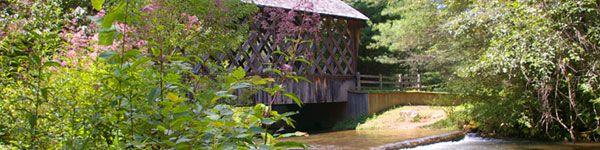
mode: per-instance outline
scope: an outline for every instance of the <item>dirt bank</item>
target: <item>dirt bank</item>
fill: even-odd
[[[443,106],[400,106],[402,107],[393,108],[382,113],[378,115],[373,116],[367,119],[364,123],[357,125],[356,129],[359,130],[396,129],[413,129],[426,127],[444,119],[448,116],[445,110],[449,109],[449,107]]]

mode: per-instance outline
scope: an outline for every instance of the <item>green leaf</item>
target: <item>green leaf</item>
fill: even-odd
[[[153,87],[150,91],[150,92],[147,97],[148,102],[151,103],[155,102],[155,101],[160,93],[161,92],[161,88],[157,87]]]
[[[122,11],[125,6],[124,2],[123,4],[122,2],[118,7],[113,10],[109,12],[105,15],[101,26],[104,28],[111,28],[111,27],[115,21],[119,21],[118,22],[124,19],[125,15]]]
[[[209,124],[217,128],[224,126],[224,124],[222,122],[218,121],[212,121],[214,122],[210,122]]]
[[[290,98],[300,107],[302,107],[302,103],[303,103],[296,94],[292,93],[284,93],[282,94]]]
[[[245,88],[249,87],[249,84],[247,83],[239,83],[241,84],[237,84],[230,87],[231,90],[242,89],[240,88]]]
[[[274,146],[278,147],[287,148],[302,148],[307,149],[309,146],[303,143],[292,141],[286,141],[284,142],[279,142],[274,145]]]
[[[292,133],[287,133],[279,135],[278,138],[285,138],[295,136],[306,136],[307,134],[308,133],[297,131]]]
[[[305,62],[305,63],[310,65],[312,64],[308,61],[304,59],[300,58],[296,60],[298,61]]]
[[[29,123],[30,127],[33,127],[37,125],[37,115],[31,114],[33,113],[29,113]]]
[[[252,76],[250,79],[251,82],[256,85],[260,85],[267,84],[268,82],[259,76]]]
[[[114,39],[117,32],[115,31],[101,31],[99,34],[98,41],[98,45],[108,46],[113,45],[113,39]]]
[[[193,140],[188,138],[183,137],[179,139],[175,142],[178,144],[184,142],[188,142]],[[179,148],[180,148],[179,144],[178,147]]]
[[[251,127],[249,130],[253,133],[257,134],[266,133],[265,130],[259,127]]]
[[[255,105],[253,111],[254,109],[254,112],[255,116],[259,117],[260,116],[262,117],[263,112],[264,114],[264,110],[265,108],[263,107],[266,107],[264,104],[260,103]]]
[[[87,16],[87,18],[95,22],[96,24],[101,25],[103,20],[103,17],[99,17]]]
[[[263,144],[262,144],[258,146],[258,149],[261,150],[270,150],[275,149],[267,145]]]
[[[43,37],[38,33],[36,33],[40,31],[38,30],[30,30],[32,31],[28,31],[33,37],[37,39],[41,39]]]
[[[125,58],[135,58],[141,53],[137,50],[128,50],[125,54]]]
[[[262,123],[268,125],[273,125],[271,124],[275,123],[275,121],[269,118],[266,118],[262,120]]]
[[[168,93],[167,95],[167,99],[172,101],[176,103],[177,103],[178,98],[179,100],[178,96],[173,93]]]
[[[276,69],[269,68],[265,68],[264,70],[263,68],[263,73],[274,72],[278,74],[278,75],[282,75],[282,72],[280,70]]]
[[[236,79],[240,80],[238,79],[241,79],[246,76],[245,72],[242,67],[238,67],[233,73],[233,75]]]
[[[173,109],[173,113],[176,113],[174,114],[185,112],[189,110],[189,107],[188,107],[184,105],[178,105]]]
[[[41,95],[44,100],[47,100],[48,98],[48,88],[42,88],[41,91]]]
[[[34,64],[37,66],[39,66],[39,65],[41,61],[40,57],[39,56],[35,54],[31,54],[29,58],[33,63]]]
[[[157,128],[159,131],[164,132],[166,131],[166,128],[160,125],[158,125]]]
[[[307,82],[312,84],[312,82],[306,78],[301,76],[296,76],[296,78]]]
[[[274,51],[273,50],[273,54],[277,54],[284,55],[284,53],[278,50]]]
[[[173,142],[169,140],[164,140],[165,143],[170,146],[174,146],[177,145]]]
[[[142,64],[144,64],[151,60],[151,58],[147,58],[143,57],[145,58],[140,58],[136,60],[132,66],[132,68],[134,68]]]
[[[161,110],[161,115],[166,118],[169,118],[169,113],[172,108],[173,107],[166,107]]]
[[[102,10],[102,7],[105,1],[106,0],[92,0],[92,4],[93,8],[99,11]]]
[[[54,66],[55,67],[60,67],[60,64],[56,62],[45,62],[43,66],[46,67]]]

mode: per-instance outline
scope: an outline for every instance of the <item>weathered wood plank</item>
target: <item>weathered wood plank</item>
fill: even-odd
[[[377,78],[377,79],[381,76],[377,75],[369,75],[361,74],[360,77],[363,78]]]
[[[294,81],[289,81],[283,84],[288,91],[294,93],[305,103],[320,103],[339,102],[343,102],[347,101],[347,91],[354,89],[354,82],[352,76],[347,76],[346,78],[325,76],[307,76],[306,78],[312,82],[312,84],[308,82],[302,81],[297,83]],[[268,103],[268,94],[265,92],[259,92],[254,95],[255,103]],[[292,100],[286,97],[282,96],[275,99],[274,104],[295,104]]]
[[[406,82],[390,81],[381,81],[383,82],[375,81],[361,80],[360,83],[373,84],[381,84],[379,83],[386,85],[392,84],[396,85],[401,84],[416,84],[416,82],[414,83],[410,82]]]

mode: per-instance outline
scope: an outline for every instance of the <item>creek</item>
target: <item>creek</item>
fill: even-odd
[[[421,146],[410,149],[411,150],[600,150],[600,143],[563,143],[559,142],[537,141],[533,140],[513,139],[502,139],[486,138],[480,137],[472,133],[468,133],[462,140],[453,142],[443,142],[429,145]]]
[[[311,149],[320,150],[360,150],[369,149],[392,143],[394,143],[448,133],[453,131],[430,129],[405,129],[401,130],[354,130],[340,131],[312,134],[306,137],[296,137],[284,139],[284,141],[289,140],[301,142],[312,146]],[[483,138],[470,133],[460,140],[452,142],[443,142],[411,148],[409,150],[554,150],[558,149],[563,150],[600,150],[600,143],[569,143],[549,142],[529,140],[503,139]]]
[[[311,149],[324,150],[361,150],[368,149],[387,144],[420,138],[430,136],[447,133],[452,131],[444,130],[422,129],[403,129],[399,130],[349,130],[312,134],[306,137],[296,137],[284,139],[285,140],[290,140],[304,143],[313,146]]]

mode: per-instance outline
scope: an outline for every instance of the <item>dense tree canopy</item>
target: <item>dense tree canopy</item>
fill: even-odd
[[[377,41],[369,46],[376,48],[383,47],[400,54],[409,54],[402,57],[393,56],[379,56],[384,61],[394,61],[409,64],[411,70],[428,73],[435,83],[439,83],[443,89],[467,96],[469,110],[465,119],[473,121],[474,126],[478,126],[480,130],[506,135],[526,135],[557,139],[565,137],[571,140],[596,140],[600,132],[600,120],[597,110],[599,103],[598,71],[600,54],[598,50],[600,31],[600,9],[599,2],[591,0],[571,1],[550,0],[544,1],[501,1],[457,0],[443,1],[421,0],[407,1],[377,1],[385,4],[386,8],[381,11],[382,15],[400,16],[401,17],[371,25],[379,33],[372,38]]]
[[[393,52],[386,48],[382,47],[369,47],[370,44],[376,42],[371,37],[375,35],[379,34],[379,32],[373,28],[372,24],[383,22],[394,19],[399,19],[399,16],[394,16],[381,14],[381,10],[386,7],[386,3],[380,1],[358,0],[344,0],[354,8],[358,10],[364,14],[369,17],[369,20],[361,25],[361,30],[360,35],[358,69],[363,74],[386,74],[409,73],[406,71],[407,67],[401,63],[393,62],[385,62],[378,59],[378,57],[383,56],[402,57],[407,54]]]

